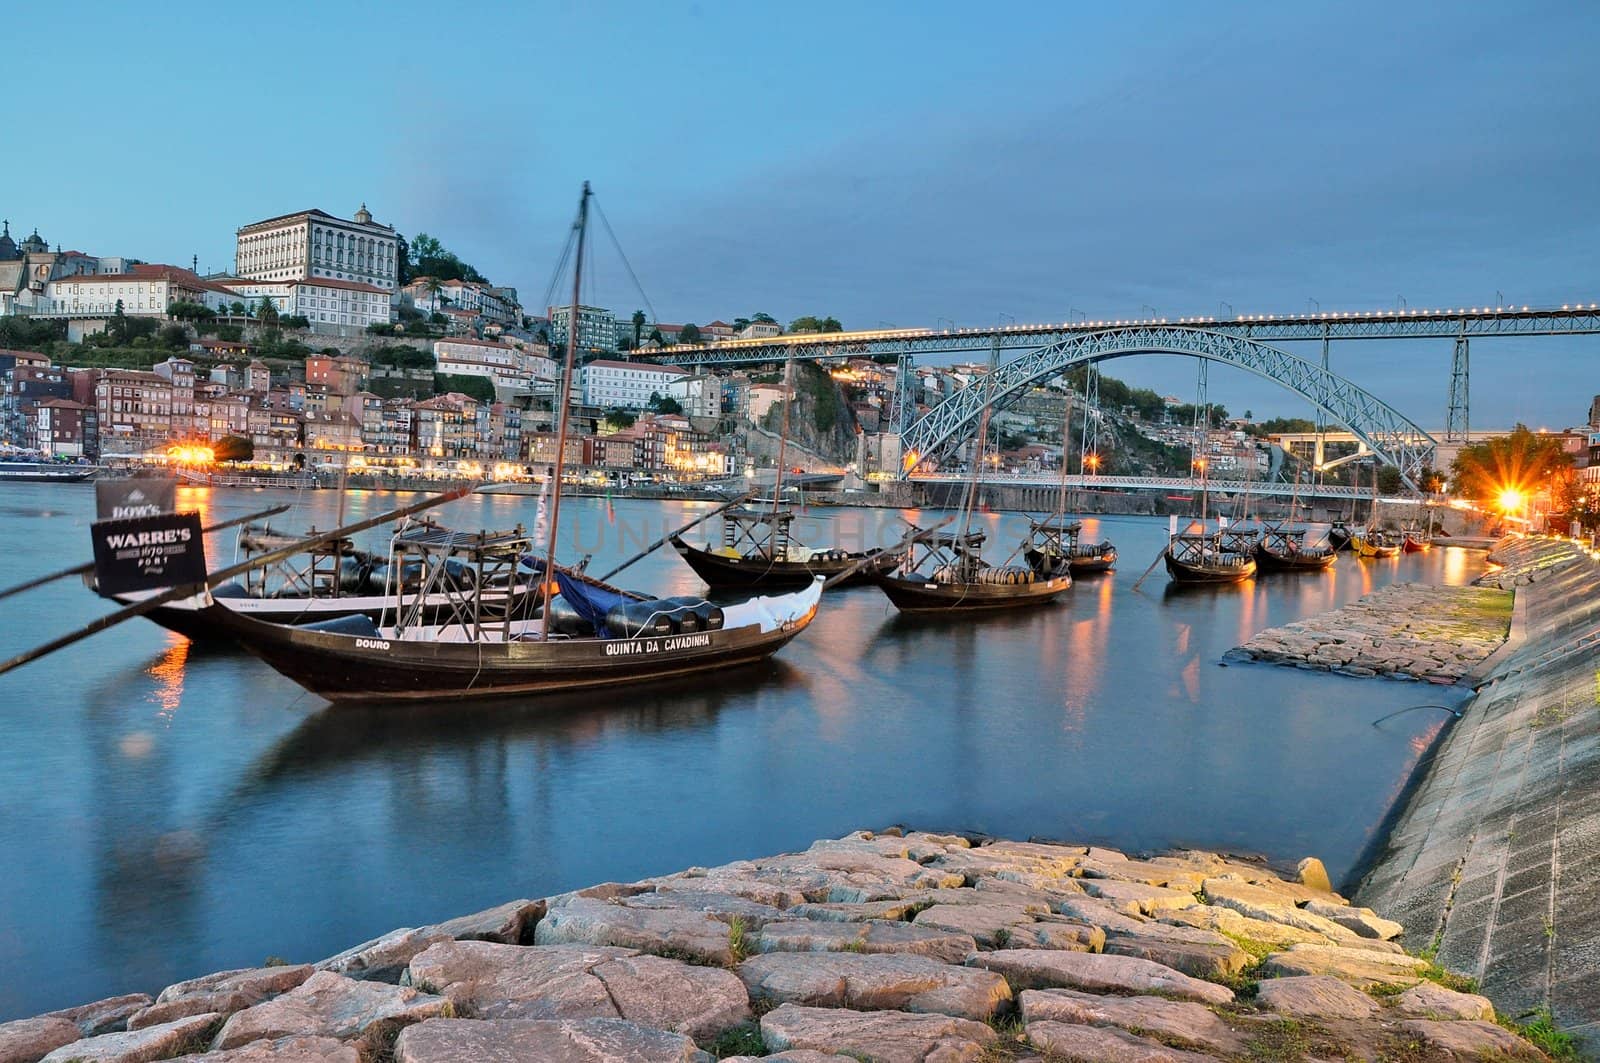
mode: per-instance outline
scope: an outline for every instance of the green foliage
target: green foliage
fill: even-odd
[[[630,320],[633,327],[633,339],[632,348],[638,348],[642,342],[642,330],[647,321],[646,313],[642,310],[635,310],[631,316]]]
[[[160,324],[156,319],[148,317],[129,318],[124,312],[122,301],[118,299],[113,315],[108,321],[105,331],[86,339],[86,343],[91,343],[96,346],[118,347],[145,346],[156,333]],[[137,344],[137,340],[145,340],[144,344]]]
[[[702,342],[702,337],[698,326],[691,322],[684,324],[680,329],[678,339],[679,344],[693,344]]]
[[[807,314],[792,321],[789,327],[789,332],[802,333],[807,332],[816,333],[839,332],[843,331],[843,326],[836,318],[830,317],[820,318]],[[755,320],[762,320],[765,315],[757,315]]]
[[[730,952],[732,956],[734,965],[740,963],[748,957],[751,943],[746,922],[741,916],[735,916],[729,921],[728,939]]]
[[[495,402],[494,387],[487,377],[434,373],[434,394],[456,392],[467,395],[485,404]]]
[[[1531,1021],[1525,1023],[1501,1019],[1501,1025],[1524,1038],[1550,1057],[1559,1060],[1576,1060],[1581,1058],[1573,1036],[1561,1030],[1556,1024],[1548,1007],[1541,1007],[1530,1013]]]
[[[431,352],[404,345],[385,345],[373,351],[369,359],[372,364],[400,369],[433,369],[437,360]]]
[[[1246,1046],[1249,1059],[1263,1063],[1286,1063],[1303,1059],[1312,1046],[1309,1039],[1299,1023],[1293,1020],[1282,1019],[1275,1021],[1262,1022],[1251,1027],[1253,1034]]]
[[[48,321],[19,316],[0,316],[0,348],[40,351],[57,341],[66,341],[66,321]]]
[[[425,233],[418,233],[409,246],[408,276],[428,276],[442,281],[463,280],[487,283],[487,279],[472,266],[464,262],[454,253],[446,249],[439,240]]]
[[[247,462],[253,459],[254,455],[253,441],[248,438],[234,435],[227,435],[213,445],[214,456],[217,461]]]
[[[1393,495],[1398,493],[1402,486],[1402,480],[1399,469],[1390,465],[1381,465],[1377,472],[1377,486],[1380,493],[1384,495]]]
[[[814,365],[807,364],[797,367],[797,377],[800,394],[810,401],[813,422],[819,433],[828,434],[839,421],[844,411],[843,404],[832,377],[826,372]]]
[[[230,312],[233,316],[245,316],[247,312],[247,308],[245,302],[236,300],[231,303],[229,308]]]
[[[605,413],[604,422],[613,431],[619,431],[632,427],[636,422],[636,416],[630,411],[619,408],[612,408]]]
[[[757,312],[750,317],[751,322],[757,322],[762,323],[775,324],[776,320],[770,315],[763,312]]]
[[[286,315],[279,320],[280,327],[287,329],[296,329],[302,330],[310,328],[310,321],[305,315]]]
[[[254,307],[254,315],[264,329],[275,329],[278,325],[278,312],[275,304],[270,296],[262,295]]]
[[[218,339],[230,342],[243,342],[243,327],[238,325],[222,324],[214,326],[208,331]]]
[[[740,1056],[765,1056],[767,1052],[759,1026],[755,1023],[743,1023],[720,1032],[712,1041],[708,1049],[717,1060]]]
[[[186,350],[189,343],[189,336],[187,328],[181,323],[174,322],[165,325],[160,328],[157,339],[162,346],[178,350]]]
[[[182,321],[207,322],[215,318],[215,312],[205,305],[185,300],[180,300],[168,304],[167,311],[169,316]]]
[[[1495,503],[1503,491],[1510,489],[1530,496],[1550,482],[1570,480],[1573,458],[1562,449],[1559,439],[1530,431],[1519,423],[1510,434],[1463,447],[1451,464],[1451,483],[1456,494],[1483,503]]]
[[[648,408],[653,412],[663,414],[683,414],[682,405],[674,397],[664,396],[657,392],[653,392],[649,401]]]
[[[1287,418],[1280,417],[1264,420],[1253,426],[1266,435],[1279,434],[1294,434],[1315,432],[1317,427],[1314,421],[1303,418]]]

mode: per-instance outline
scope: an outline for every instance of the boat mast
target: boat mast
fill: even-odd
[[[1060,482],[1055,516],[1058,527],[1064,520],[1068,487],[1068,473],[1067,448],[1070,437],[1070,428],[1073,405],[1073,391],[1069,381],[1066,387],[1065,406],[1062,433],[1061,464]],[[1082,461],[1080,457],[1080,477],[1082,474]]]
[[[771,511],[775,517],[781,504],[783,487],[784,467],[786,459],[786,446],[790,420],[790,410],[793,399],[793,345],[790,345],[784,373],[784,399],[776,473]],[[771,552],[769,543],[769,556]]]
[[[962,529],[963,539],[970,534],[970,519],[977,502],[982,465],[985,454],[987,431],[990,418],[994,377],[997,371],[999,338],[997,334],[992,342],[989,368],[984,380],[983,397],[968,495],[965,506]]]
[[[576,226],[577,234],[572,293],[567,330],[565,366],[558,385],[561,391],[558,406],[556,452],[554,466],[546,564],[542,578],[544,582],[541,639],[548,642],[551,609],[550,604],[549,582],[554,578],[562,487],[565,445],[567,436],[570,393],[575,371],[582,273],[584,256],[588,203],[591,193],[589,182],[584,181]]]

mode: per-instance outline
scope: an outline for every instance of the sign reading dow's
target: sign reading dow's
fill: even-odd
[[[186,512],[98,522],[90,526],[94,549],[97,589],[102,596],[194,584],[204,584],[207,577],[199,512]]]

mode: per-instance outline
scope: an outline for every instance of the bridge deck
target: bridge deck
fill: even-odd
[[[1371,487],[1340,485],[1313,485],[1258,481],[1242,481],[1207,479],[1205,489],[1214,494],[1244,494],[1286,498],[1296,495],[1303,498],[1371,499]],[[1068,489],[1141,490],[1160,490],[1178,493],[1199,492],[1202,487],[1201,480],[1187,477],[1135,477],[1100,475],[1069,475],[1066,480]],[[1059,473],[1026,473],[1011,475],[989,475],[982,478],[983,485],[997,487],[1059,488],[1062,481]],[[919,473],[910,477],[910,483],[966,484],[971,478],[961,473],[938,474]],[[1408,497],[1400,500],[1410,502],[1416,500]]]

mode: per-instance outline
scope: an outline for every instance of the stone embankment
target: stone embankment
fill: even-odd
[[[1390,585],[1343,608],[1262,632],[1227,654],[1230,659],[1254,660],[1351,675],[1425,680],[1442,684],[1458,683],[1504,643],[1509,629],[1513,602],[1511,593],[1491,587],[1448,587],[1406,583]]]
[[[1461,720],[1447,732],[1357,897],[1404,923],[1408,945],[1435,948],[1438,961],[1476,978],[1499,1007],[1513,1015],[1546,1015],[1600,1059],[1600,809],[1600,614],[1600,565],[1572,541],[1527,538],[1502,541],[1489,555],[1500,566],[1479,581],[1517,587],[1515,635],[1506,653],[1496,658]]]
[[[222,972],[168,986],[154,998],[138,993],[0,1026],[0,1063],[127,1063],[176,1057],[209,1063],[524,1061],[684,1061],[763,1056],[798,1063],[1066,1060],[1161,1061],[1339,1059],[1469,1060],[1543,1058],[1530,1042],[1495,1022],[1493,1007],[1469,985],[1401,949],[1401,926],[1334,893],[1319,862],[1309,859],[1288,879],[1255,862],[1190,851],[1137,859],[1109,849],[889,831],[818,842],[805,852],[702,868],[630,884],[606,884],[543,900],[521,900],[435,926],[398,930],[317,963]]]

